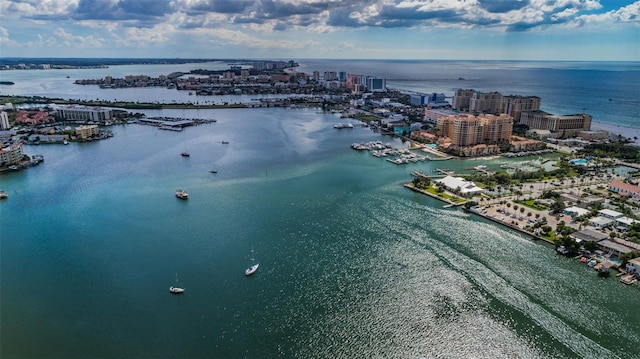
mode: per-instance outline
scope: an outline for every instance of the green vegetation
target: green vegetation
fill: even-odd
[[[370,115],[359,115],[354,118],[356,119],[363,122],[367,123],[380,120],[380,118],[376,116]]]
[[[429,178],[418,176],[419,177],[415,177],[412,182],[414,186],[415,187],[424,190],[428,189],[430,186],[431,182]]]
[[[578,151],[578,155],[582,156],[603,157],[611,157],[630,162],[640,162],[640,148],[626,143],[616,142],[617,143],[612,143],[590,144],[586,146],[582,150]]]
[[[540,211],[548,209],[547,208],[547,207],[543,205],[535,203],[535,199],[531,199],[527,200],[514,200],[513,202],[517,203],[532,209]]]

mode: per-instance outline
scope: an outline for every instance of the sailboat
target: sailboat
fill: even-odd
[[[252,265],[248,267],[245,271],[245,275],[248,276],[252,275],[254,273],[258,270],[259,265],[260,264],[255,262],[253,246],[251,251],[252,255],[252,259],[251,257],[252,263]]]
[[[185,144],[185,152],[184,150],[181,154],[181,156],[185,157],[189,157],[190,155],[188,151],[186,149],[186,141]]]
[[[173,294],[180,294],[184,293],[185,289],[180,287],[178,287],[170,286],[169,291]],[[176,272],[176,284],[178,284],[178,277]]]

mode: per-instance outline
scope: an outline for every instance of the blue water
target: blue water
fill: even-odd
[[[403,148],[403,142],[364,129],[334,130],[341,118],[312,109],[148,110],[147,115],[215,118],[218,122],[173,132],[140,125],[112,126],[115,136],[105,141],[24,147],[26,154],[43,154],[46,162],[35,168],[0,176],[0,186],[10,197],[0,203],[0,357],[5,358],[48,358],[126,357],[315,358],[394,357],[573,358],[640,357],[640,297],[637,289],[620,284],[615,278],[602,279],[580,262],[555,255],[553,248],[479,218],[402,188],[413,170],[429,172],[438,167],[463,172],[478,161],[426,162],[399,166],[348,147],[354,142],[381,140]],[[251,277],[243,276],[253,247],[261,269]],[[176,188],[185,188],[192,198],[183,202],[173,196]],[[187,289],[182,297],[168,294],[171,284]],[[188,159],[179,156],[185,149],[192,154]],[[485,163],[492,168],[501,161]]]

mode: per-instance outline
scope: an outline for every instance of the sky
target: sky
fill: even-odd
[[[640,61],[640,0],[0,0],[0,57],[63,57],[269,59],[412,59]]]

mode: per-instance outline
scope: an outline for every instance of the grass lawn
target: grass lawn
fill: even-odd
[[[542,211],[547,209],[547,207],[542,205],[536,204],[534,199],[529,199],[531,200],[521,201],[517,201],[515,200],[512,202],[520,204],[524,206],[535,210]]]

